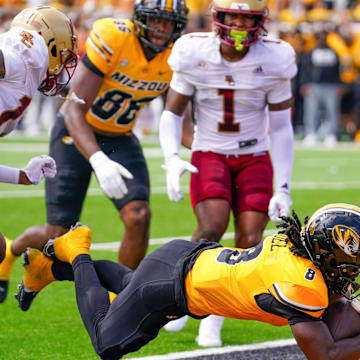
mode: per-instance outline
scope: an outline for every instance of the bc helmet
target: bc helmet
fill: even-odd
[[[220,38],[221,42],[234,48],[240,51],[244,49],[244,47],[249,47],[258,41],[264,29],[263,26],[268,15],[267,0],[214,0],[211,7],[213,19],[214,27]],[[255,26],[249,28],[243,27],[242,28],[230,26],[224,24],[224,18],[226,13],[250,15],[255,16],[256,20]]]
[[[50,96],[54,96],[64,89],[72,77],[78,61],[78,42],[73,25],[70,19],[60,11],[55,8],[47,6],[41,6],[23,9],[13,20],[10,27],[20,27],[38,32],[43,38],[48,49],[49,61],[49,65],[45,80],[40,84],[39,89],[43,94]]]

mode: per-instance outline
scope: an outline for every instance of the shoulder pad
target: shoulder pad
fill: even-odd
[[[289,282],[279,282],[274,284],[270,291],[273,296],[280,302],[288,306],[298,310],[307,314],[314,317],[321,317],[328,305],[328,295],[326,286],[317,289],[299,285]]]
[[[43,37],[35,31],[30,30],[26,30],[22,28],[18,27],[13,27],[9,33],[9,41],[11,41],[11,46],[9,46],[9,50],[13,51],[18,56],[31,68],[47,68],[49,63],[48,50]]]
[[[292,46],[288,43],[280,39],[274,38],[269,36],[262,38],[259,42],[259,49],[262,53],[257,55],[264,59],[265,63],[263,69],[266,74],[278,77],[282,79],[290,79],[294,77],[297,73],[297,69],[296,56],[295,52]]]
[[[123,45],[131,36],[135,36],[133,33],[133,25],[131,21],[127,20],[121,20],[113,18],[104,18],[94,22],[93,27],[86,42],[86,52],[88,57],[95,66],[104,73],[106,73],[113,67],[113,63],[117,60],[119,51],[123,49]]]
[[[214,36],[213,33],[200,33],[191,33],[181,36],[175,43],[172,49],[168,62],[173,71],[185,71],[190,68],[193,68],[194,64],[195,64],[203,58],[205,58],[209,61],[211,61],[207,55],[214,56],[214,52],[211,53],[210,49],[214,44],[213,40]]]

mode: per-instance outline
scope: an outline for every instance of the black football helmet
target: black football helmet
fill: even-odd
[[[360,208],[354,205],[339,203],[325,205],[319,209],[312,215],[303,228],[301,236],[303,244],[307,252],[315,266],[320,269],[328,285],[330,292],[352,299],[359,295],[360,284],[357,283],[356,279],[358,275],[360,266]]]
[[[135,26],[135,31],[141,42],[147,47],[151,49],[154,53],[158,53],[168,48],[170,44],[174,42],[179,38],[187,23],[187,17],[188,9],[185,4],[184,0],[136,0],[134,7],[134,14],[133,19]],[[147,24],[148,17],[158,17],[167,19],[175,22],[175,27],[170,39],[165,45],[161,46],[154,45],[148,38],[148,31],[156,31],[155,29],[149,28]]]

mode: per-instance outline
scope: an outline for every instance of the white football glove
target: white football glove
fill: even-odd
[[[117,200],[122,198],[129,192],[123,178],[124,177],[128,179],[133,179],[133,175],[124,167],[118,163],[112,160],[106,155],[102,151],[98,151],[89,158],[90,164],[94,170],[99,183],[101,188],[104,192],[109,197]]]
[[[268,211],[268,215],[272,222],[279,223],[281,222],[280,216],[289,216],[290,212],[290,206],[292,205],[292,201],[290,195],[286,193],[282,192],[275,192],[269,203]]]
[[[22,169],[30,182],[36,185],[45,177],[47,178],[51,178],[55,177],[56,173],[57,173],[55,160],[51,157],[46,155],[41,155],[31,159],[24,169]]]
[[[166,164],[161,167],[166,170],[166,177],[168,197],[172,201],[178,202],[183,199],[183,193],[180,187],[180,177],[187,171],[193,173],[197,173],[198,169],[194,166],[188,162],[183,160],[177,155],[173,155],[167,160]]]

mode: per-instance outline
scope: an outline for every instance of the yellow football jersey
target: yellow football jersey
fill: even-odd
[[[134,24],[129,20],[123,20],[112,18],[104,18],[95,22],[86,42],[86,54],[91,63],[105,76],[101,87],[92,106],[86,115],[86,119],[93,127],[103,131],[114,133],[124,133],[129,131],[134,125],[140,110],[152,100],[163,93],[168,89],[172,74],[171,69],[168,64],[167,60],[171,50],[167,49],[159,53],[150,62],[146,59],[138,38],[134,33]]]
[[[264,311],[256,304],[255,296],[261,294],[271,294],[281,303],[295,309],[317,318],[321,316],[328,305],[328,290],[322,274],[309,260],[292,254],[285,235],[279,234],[267,238],[256,247],[247,250],[221,247],[203,251],[186,277],[186,293],[189,311],[193,314],[199,316],[214,314],[240,319],[256,320],[279,326],[288,324],[287,319]]]

